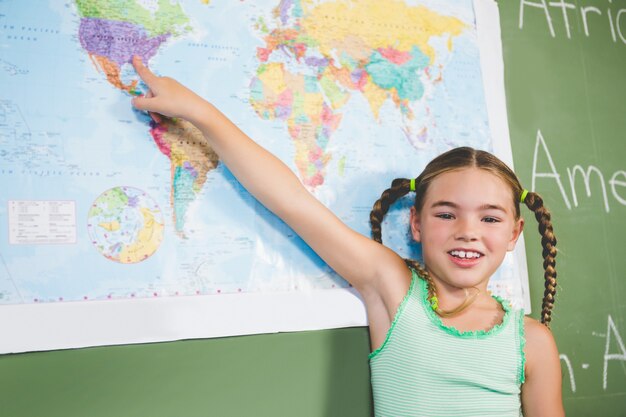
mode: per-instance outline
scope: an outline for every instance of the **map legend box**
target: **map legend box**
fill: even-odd
[[[76,210],[74,201],[36,200],[8,200],[9,243],[14,245],[43,244],[76,244]]]

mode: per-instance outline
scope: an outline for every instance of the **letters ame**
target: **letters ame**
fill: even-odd
[[[556,168],[547,145],[540,130],[538,130],[537,135],[533,158],[533,165],[531,190],[535,190],[536,178],[552,178],[557,184],[565,204],[568,209],[572,210],[572,201],[574,207],[578,207],[579,204],[575,186],[576,180],[579,176],[583,178],[587,197],[591,197],[591,186],[590,181],[592,173],[596,175],[601,186],[604,208],[607,213],[610,212],[609,195],[604,175],[601,170],[590,164],[586,170],[580,165],[576,165],[572,168],[567,167],[567,172],[571,193],[571,202],[562,182],[561,177]],[[616,202],[622,206],[626,206],[626,176],[626,171],[622,170],[616,170],[608,181],[608,187],[613,198]],[[550,169],[548,172],[537,172],[538,159],[540,150],[547,159]]]

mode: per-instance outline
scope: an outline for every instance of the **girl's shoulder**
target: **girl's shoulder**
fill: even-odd
[[[525,381],[522,387],[522,404],[524,411],[524,415],[551,416],[559,417],[564,416],[562,401],[562,380],[559,353],[552,333],[546,326],[534,319],[525,316],[524,323],[526,342],[524,349],[526,359],[525,366]]]
[[[552,333],[548,327],[541,323],[537,320],[528,316],[524,316],[524,329],[527,341],[527,342],[531,341],[534,343],[547,343],[551,341],[554,342],[554,337],[553,339]]]
[[[525,316],[524,319],[525,347],[524,348],[526,360],[526,374],[529,375],[535,370],[554,362],[559,362],[559,356],[555,340],[552,333],[548,327],[531,317]]]

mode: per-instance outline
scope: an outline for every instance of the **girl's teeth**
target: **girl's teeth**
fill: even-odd
[[[462,251],[453,251],[450,253],[454,256],[461,258],[476,258],[480,257],[480,254],[476,252]]]

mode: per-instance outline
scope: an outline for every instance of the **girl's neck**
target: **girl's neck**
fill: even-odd
[[[435,287],[435,291],[437,295],[439,303],[439,307],[444,310],[449,310],[458,306],[470,297],[476,302],[490,298],[486,283],[480,285],[469,287],[456,287],[432,278],[432,282]]]
[[[441,317],[442,322],[445,326],[452,327],[461,332],[489,331],[498,325],[502,324],[506,313],[502,305],[495,299],[484,293],[475,302],[462,312],[452,317]]]
[[[442,318],[452,318],[473,310],[498,312],[502,309],[498,301],[491,297],[490,293],[487,289],[487,282],[480,282],[479,285],[470,287],[457,287],[448,283],[439,280],[430,275],[428,284],[429,288],[429,301],[434,311]]]

